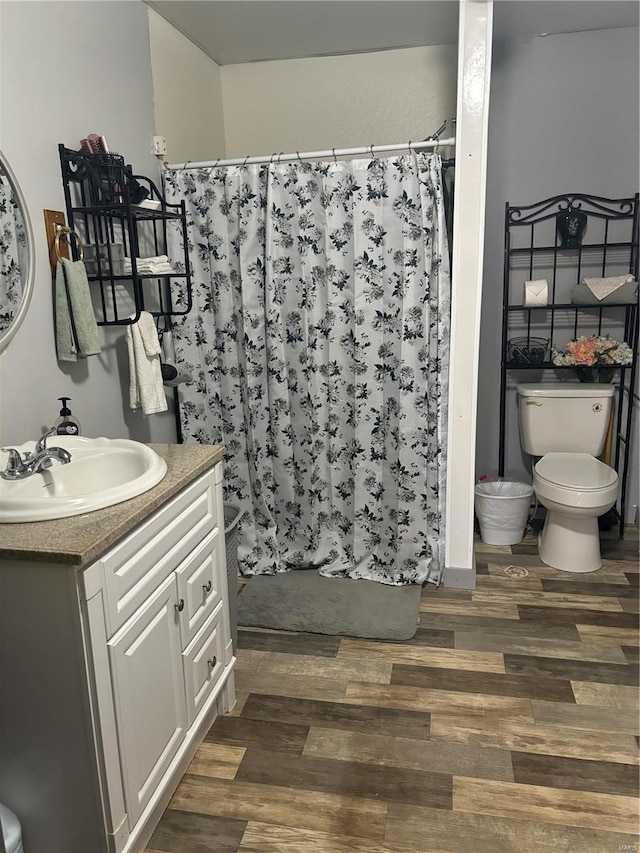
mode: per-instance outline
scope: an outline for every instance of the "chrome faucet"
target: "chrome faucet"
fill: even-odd
[[[47,447],[47,439],[56,433],[56,428],[52,427],[37,441],[33,452],[26,452],[23,457],[16,448],[0,448],[4,452],[9,454],[5,470],[0,472],[0,478],[7,480],[20,480],[50,468],[54,459],[63,464],[68,464],[72,458],[70,453],[66,449],[59,447]]]

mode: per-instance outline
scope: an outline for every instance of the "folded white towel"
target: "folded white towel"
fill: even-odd
[[[157,270],[172,269],[171,264],[165,263],[161,264],[139,264],[135,266],[138,272],[150,270],[154,271]],[[124,268],[126,271],[131,272],[133,268],[131,265],[125,265]]]
[[[169,257],[166,255],[159,256],[152,256],[144,258],[135,258],[138,265],[146,263],[148,264],[165,263],[169,261]],[[124,258],[125,264],[131,265],[131,258],[126,257]]]
[[[598,300],[602,300],[624,285],[635,281],[632,274],[618,276],[601,278],[584,278],[583,282],[591,291]]]
[[[158,262],[150,263],[142,259],[136,264],[136,272],[140,275],[165,275],[172,274],[174,270],[170,262]],[[132,273],[133,269],[130,261],[125,261],[124,268],[124,274],[129,275]]]
[[[147,312],[142,312],[137,323],[127,326],[126,332],[130,371],[130,405],[133,410],[141,407],[145,415],[166,411],[168,407],[163,385],[160,360],[161,349],[153,316]]]
[[[164,267],[160,268],[138,268],[136,272],[136,276],[169,276],[173,274],[173,270],[168,267]],[[132,270],[125,270],[124,275],[132,275]]]
[[[137,264],[137,269],[155,269],[153,270],[162,269],[172,269],[172,264],[168,262],[164,262],[160,263],[143,263]],[[128,265],[130,269],[133,266]]]

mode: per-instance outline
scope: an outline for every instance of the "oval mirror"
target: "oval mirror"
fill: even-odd
[[[35,277],[33,235],[31,224],[24,198],[17,181],[4,155],[0,151],[0,352],[4,349],[15,334],[24,319],[31,298]]]

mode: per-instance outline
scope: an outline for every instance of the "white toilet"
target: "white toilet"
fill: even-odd
[[[614,469],[595,458],[603,452],[615,388],[611,385],[571,383],[518,384],[519,421],[522,449],[530,455],[539,458],[534,467],[533,486],[539,502],[547,509],[546,521],[538,542],[539,556],[545,564],[564,571],[585,573],[597,570],[602,566],[597,518],[612,508],[617,499],[618,476]]]

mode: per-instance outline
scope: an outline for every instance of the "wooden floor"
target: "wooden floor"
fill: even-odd
[[[410,851],[424,853],[607,853],[638,850],[638,530],[631,527],[623,543],[607,533],[603,539],[604,567],[593,575],[570,575],[542,566],[532,538],[514,547],[477,545],[477,591],[424,589],[420,626],[413,640],[403,643],[241,629],[237,667],[238,703],[232,714],[216,721],[176,792],[149,845],[147,853],[329,853]]]

